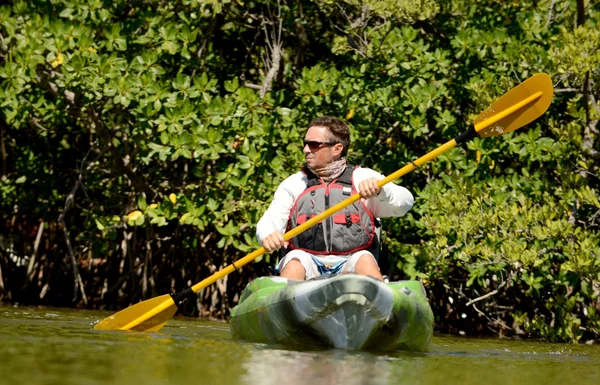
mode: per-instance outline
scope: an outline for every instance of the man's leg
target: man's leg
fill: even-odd
[[[280,276],[286,278],[296,280],[305,280],[306,275],[306,271],[298,259],[291,259],[285,266],[281,272]]]
[[[302,280],[314,278],[315,276],[319,275],[318,269],[313,259],[311,254],[301,250],[293,250],[288,252],[284,258],[280,263],[280,267],[281,271],[280,276],[286,278],[296,280]]]
[[[374,257],[371,253],[367,251],[358,252],[351,256],[347,264],[342,273],[355,273],[361,275],[365,275],[370,276],[379,280],[383,282],[383,277],[381,273],[378,265]]]

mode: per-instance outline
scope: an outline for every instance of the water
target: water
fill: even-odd
[[[551,344],[538,342],[491,339],[475,339],[441,336],[434,337],[430,350],[425,353],[398,352],[381,354],[335,350],[301,349],[236,341],[231,340],[228,324],[176,317],[158,333],[112,332],[91,330],[94,324],[112,313],[66,309],[13,307],[0,304],[0,385],[73,384],[89,385],[106,384],[140,385],[159,384],[273,384],[310,385],[331,384],[355,385],[372,384],[442,384],[446,385],[493,384],[554,384],[569,385],[600,384],[600,345]]]

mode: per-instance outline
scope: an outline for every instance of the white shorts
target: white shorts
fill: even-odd
[[[368,256],[376,262],[374,256],[367,250],[361,250],[348,255],[314,255],[305,251],[296,249],[289,251],[279,263],[276,268],[280,273],[284,269],[288,262],[295,259],[299,261],[306,271],[305,279],[308,280],[327,273],[333,275],[349,273],[355,273],[356,264],[362,256]]]

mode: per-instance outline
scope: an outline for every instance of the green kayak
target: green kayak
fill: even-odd
[[[397,350],[424,351],[429,345],[433,330],[433,315],[422,284],[417,281],[404,281],[384,283],[369,277],[349,274],[307,281],[294,281],[279,277],[262,277],[250,282],[243,292],[239,303],[231,312],[231,329],[233,338],[255,342],[312,345],[358,350]]]

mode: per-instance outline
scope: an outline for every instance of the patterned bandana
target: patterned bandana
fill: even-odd
[[[309,167],[310,171],[314,173],[318,177],[322,179],[325,183],[329,183],[341,175],[345,169],[347,164],[345,157],[341,157],[341,158],[321,168],[313,169]]]

